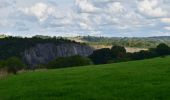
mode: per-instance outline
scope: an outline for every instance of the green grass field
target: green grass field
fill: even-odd
[[[135,61],[122,63],[103,65],[95,66],[79,67],[63,69],[49,70],[32,72],[28,72],[16,75],[9,76],[4,79],[0,80],[0,100],[170,100],[170,56],[165,58],[158,58],[140,61]]]

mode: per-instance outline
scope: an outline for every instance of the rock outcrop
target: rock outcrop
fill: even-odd
[[[36,46],[24,51],[23,56],[24,61],[29,65],[31,66],[35,66],[39,64],[43,64],[48,63],[48,62],[53,60],[59,57],[66,57],[76,55],[86,56],[90,55],[93,51],[93,48],[89,47],[89,46],[76,43],[66,43],[56,44],[50,43],[46,43],[44,44],[37,44]]]

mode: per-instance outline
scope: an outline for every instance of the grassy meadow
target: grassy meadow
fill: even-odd
[[[137,61],[125,62],[121,63],[92,66],[78,67],[62,69],[48,70],[44,70],[32,72],[27,72],[16,75],[10,75],[0,80],[0,100],[170,100],[170,57],[163,58],[159,58]]]

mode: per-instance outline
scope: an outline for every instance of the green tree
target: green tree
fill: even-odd
[[[5,62],[6,61],[2,60],[0,62],[0,69],[3,68],[4,68],[5,64],[4,66]]]
[[[126,54],[126,49],[124,47],[120,46],[113,46],[111,49],[111,54],[112,58],[123,58]]]
[[[158,45],[156,49],[157,53],[161,56],[169,55],[170,53],[170,47],[164,43],[162,43]]]
[[[6,60],[4,65],[6,66],[4,67],[7,67],[8,74],[9,73],[17,74],[17,70],[18,71],[26,66],[19,58],[15,57],[10,57],[12,58],[9,58]]]
[[[76,55],[78,56],[64,57],[57,58],[56,60],[50,62],[46,65],[48,69],[49,68],[51,69],[58,68],[73,67],[76,66],[83,66],[92,64],[92,62],[89,58],[80,56]]]
[[[108,48],[102,48],[104,49],[100,49],[93,52],[94,53],[89,56],[89,57],[94,63],[95,64],[105,64],[110,60],[112,59],[111,54],[111,50]]]

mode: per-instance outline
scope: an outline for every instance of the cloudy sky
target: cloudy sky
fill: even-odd
[[[170,35],[170,0],[0,0],[0,34],[14,35],[25,36],[32,36],[37,34],[41,35],[62,36],[71,36],[84,35],[107,36],[116,36],[121,37],[130,36],[128,37],[137,36],[165,36]]]

